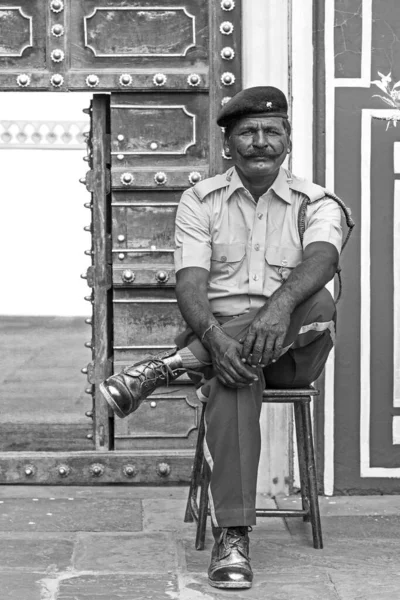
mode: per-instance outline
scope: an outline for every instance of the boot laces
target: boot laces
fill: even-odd
[[[223,545],[224,549],[224,554],[223,558],[231,554],[232,550],[236,550],[243,556],[250,561],[250,559],[243,544],[246,533],[252,531],[252,526],[239,526],[237,527],[231,527],[223,528],[219,539],[219,543]]]
[[[169,380],[174,378],[175,374],[171,367],[161,359],[154,357],[152,357],[147,364],[138,365],[137,368],[128,367],[122,371],[124,374],[135,379],[139,379],[141,385],[147,381],[155,381],[162,376],[168,386]]]

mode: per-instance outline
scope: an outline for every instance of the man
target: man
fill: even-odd
[[[340,208],[319,186],[292,176],[281,166],[291,149],[290,129],[285,94],[273,87],[255,87],[240,92],[220,110],[217,123],[225,129],[225,150],[230,153],[234,166],[225,173],[201,182],[184,192],[177,212],[175,265],[177,281],[176,294],[181,312],[189,328],[177,338],[178,350],[143,361],[108,379],[101,388],[105,398],[119,416],[125,416],[137,408],[142,400],[158,386],[181,374],[184,369],[197,374],[198,398],[207,402],[206,419],[205,455],[212,471],[209,495],[215,541],[209,571],[209,584],[222,588],[250,588],[253,578],[249,560],[249,528],[256,523],[255,509],[256,481],[260,450],[259,418],[264,387],[306,387],[320,375],[333,344],[335,316],[334,302],[324,287],[336,272],[341,244]],[[298,226],[299,208],[305,200],[309,202],[305,214],[305,228],[302,248]]]

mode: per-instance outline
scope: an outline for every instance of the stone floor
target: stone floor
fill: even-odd
[[[90,329],[82,317],[64,317],[0,316],[0,375],[1,393],[0,451],[69,451],[92,450],[91,444],[86,437],[91,424],[84,413],[91,408],[91,397],[85,394],[86,379],[79,370],[91,360],[89,350],[83,345],[90,337]]]
[[[244,591],[223,591],[208,587],[206,575],[211,546],[211,537],[208,529],[206,551],[194,550],[194,525],[182,523],[187,489],[175,487],[61,487],[1,486],[0,494],[0,600],[221,600],[227,597],[272,600],[400,600],[400,498],[395,496],[321,498],[320,503],[323,518],[324,550],[316,550],[312,547],[310,526],[299,519],[260,519],[251,536],[251,555],[255,577],[252,589]],[[297,508],[298,498],[281,498],[277,504]],[[272,500],[260,497],[259,506],[276,506]]]

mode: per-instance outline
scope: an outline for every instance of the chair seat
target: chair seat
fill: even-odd
[[[318,390],[311,386],[310,388],[294,389],[267,389],[263,391],[263,402],[273,401],[276,402],[282,399],[283,402],[291,402],[299,400],[313,396],[317,396],[321,393]]]

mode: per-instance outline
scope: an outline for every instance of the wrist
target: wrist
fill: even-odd
[[[297,304],[295,300],[290,293],[284,291],[278,290],[270,299],[268,303],[268,308],[275,308],[281,312],[286,312],[291,314],[295,308]]]
[[[217,322],[210,324],[203,332],[200,339],[202,343],[206,342],[207,338],[211,338],[214,332],[219,330],[222,331],[222,330],[218,322]]]
[[[215,348],[219,347],[221,341],[225,339],[227,335],[222,328],[221,328],[219,324],[207,331],[205,336],[204,333],[201,340],[204,346],[209,350],[215,349]]]

